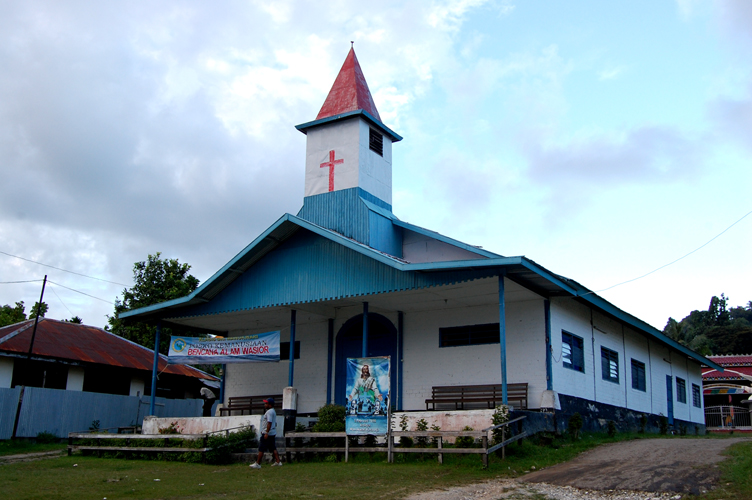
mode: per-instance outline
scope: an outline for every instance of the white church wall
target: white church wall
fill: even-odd
[[[413,263],[438,262],[449,261],[481,259],[485,258],[479,255],[419,233],[411,231],[407,229],[403,231],[403,251],[402,258]]]
[[[689,421],[701,424],[705,423],[705,416],[703,399],[702,394],[702,369],[701,364],[691,359],[686,358],[688,377],[687,383],[688,397],[688,405],[690,412]],[[694,406],[692,398],[692,386],[694,383],[700,390],[699,406]]]
[[[359,186],[366,191],[389,204],[392,205],[392,143],[390,139],[379,132],[383,139],[383,157],[370,149],[370,132],[371,126],[364,120],[359,120],[359,134],[360,138],[359,159]]]
[[[672,376],[672,385],[673,383],[673,376],[671,372],[670,355],[670,351],[668,347],[655,341],[651,340],[649,344],[650,359],[651,369],[650,378],[652,409],[654,414],[668,416],[668,410],[667,401],[666,378],[667,375]]]
[[[626,394],[627,407],[633,410],[648,413],[652,413],[651,402],[652,387],[649,381],[650,374],[649,369],[650,361],[648,351],[648,338],[640,334],[629,328],[625,327],[624,332],[625,351],[624,362],[624,370],[626,386],[625,390]],[[631,367],[632,359],[645,364],[645,391],[632,388],[632,369]]]
[[[295,360],[294,371],[294,385],[298,390],[298,413],[314,412],[326,403],[326,375],[327,368],[328,324],[326,320],[302,324],[301,312],[298,312],[299,322],[296,327],[296,341],[300,341],[300,358]],[[277,363],[240,363],[228,364],[225,382],[225,391],[228,396],[241,396],[281,394],[289,379],[289,360],[284,360]],[[239,336],[262,332],[262,330],[237,330],[230,332],[230,336]],[[290,342],[290,331],[289,326],[281,330],[281,342]]]
[[[408,410],[425,409],[425,399],[430,398],[432,387],[440,385],[463,385],[499,383],[501,379],[500,350],[499,344],[447,347],[439,348],[439,328],[499,322],[498,303],[484,306],[414,312],[405,315],[404,324],[403,409]],[[542,300],[508,304],[506,309],[507,319],[507,374],[509,383],[529,382],[529,408],[537,408],[540,402],[540,394],[545,388],[545,330]]]
[[[383,157],[369,149],[369,124],[361,118],[355,117],[350,119],[328,123],[323,126],[315,127],[307,131],[306,151],[305,196],[309,196],[329,192],[329,167],[320,165],[330,162],[330,152],[334,150],[334,161],[342,161],[334,165],[334,191],[360,187],[389,204],[392,204],[392,143],[388,137],[384,137]]]
[[[591,400],[595,400],[594,381],[594,375],[599,367],[593,364],[593,353],[592,330],[590,324],[590,312],[587,307],[569,298],[563,298],[553,297],[550,302],[552,356],[553,389],[560,394]],[[584,372],[577,371],[563,366],[562,353],[562,334],[563,330],[583,340]]]
[[[626,401],[626,380],[624,342],[621,324],[597,312],[592,312],[593,327],[592,331],[593,357],[594,369],[592,374],[594,379],[595,391],[595,401],[615,406],[626,407]],[[617,375],[618,381],[604,380],[603,371],[602,348],[609,349],[617,354]]]

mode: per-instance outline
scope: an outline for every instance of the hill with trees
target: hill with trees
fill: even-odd
[[[662,333],[669,337],[703,355],[752,354],[752,300],[744,307],[728,307],[728,298],[723,294],[719,297],[713,295],[707,311],[694,310],[679,322],[670,317]]]

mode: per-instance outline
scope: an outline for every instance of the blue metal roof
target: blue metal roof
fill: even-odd
[[[555,274],[523,256],[502,257],[466,244],[463,249],[485,253],[489,258],[458,261],[410,263],[296,216],[285,214],[189,296],[122,313],[119,317],[146,320],[170,317],[183,317],[296,304],[443,285],[498,275],[503,272],[510,279],[543,296],[568,295],[599,310],[704,364],[717,369],[721,367],[669,338],[653,327],[620,309],[573,280]],[[460,243],[430,231],[394,219],[395,224],[453,244]]]

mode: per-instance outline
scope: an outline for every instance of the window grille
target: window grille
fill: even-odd
[[[562,330],[562,362],[564,367],[578,371],[584,372],[584,358],[583,339],[568,332]]]
[[[676,380],[676,392],[677,402],[682,403],[686,403],[687,401],[686,387],[686,383],[684,379],[677,377]]]
[[[602,346],[601,350],[602,370],[602,379],[619,384],[618,356],[618,353]]]
[[[382,134],[375,130],[371,128],[369,136],[369,148],[376,153],[381,156],[383,156],[383,138]]]
[[[632,388],[639,391],[646,392],[646,378],[645,363],[633,359],[631,360],[632,380]]]

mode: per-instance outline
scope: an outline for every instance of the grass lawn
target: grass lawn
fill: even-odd
[[[563,441],[540,447],[526,439],[522,446],[510,445],[505,461],[491,456],[489,469],[483,469],[479,456],[458,457],[445,455],[445,464],[440,466],[428,454],[423,461],[417,456],[398,456],[398,463],[388,465],[385,454],[355,454],[349,463],[319,461],[287,464],[280,468],[265,467],[260,470],[250,470],[246,464],[218,466],[144,460],[100,459],[81,455],[0,466],[0,490],[5,498],[22,499],[147,498],[179,499],[202,498],[319,498],[350,499],[361,496],[401,498],[412,492],[465,484],[501,477],[515,477],[534,468],[539,469],[571,458],[584,451],[600,444],[633,438],[637,435],[619,435],[614,438],[587,435],[577,443]],[[703,497],[711,499],[732,498],[752,498],[752,445],[747,443],[731,448],[731,459],[724,464],[724,481],[732,484]]]
[[[61,450],[66,448],[67,444],[63,443],[43,443],[45,444],[36,443],[26,440],[8,440],[4,441],[0,441],[0,456],[21,454]]]

